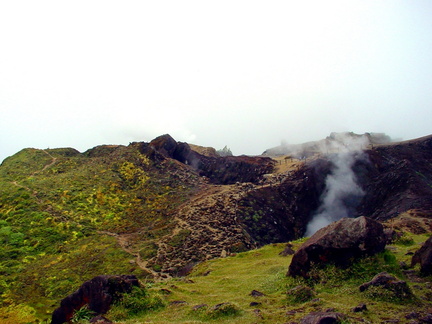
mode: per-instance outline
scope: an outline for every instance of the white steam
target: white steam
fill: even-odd
[[[362,188],[358,185],[356,176],[352,168],[356,161],[365,158],[363,150],[369,143],[368,136],[353,136],[348,133],[333,133],[321,147],[322,153],[328,154],[333,166],[331,171],[325,181],[325,189],[320,198],[321,204],[307,226],[306,232],[305,236],[310,236],[320,229],[344,217],[351,217],[356,206],[360,200],[364,195]]]

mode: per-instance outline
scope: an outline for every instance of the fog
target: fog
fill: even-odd
[[[272,1],[268,2],[230,1],[205,2],[201,1],[76,1],[70,2],[48,1],[3,1],[0,5],[0,160],[26,147],[44,148],[71,147],[84,151],[98,144],[127,144],[132,141],[149,141],[158,135],[169,133],[177,140],[220,149],[226,145],[236,154],[257,154],[284,141],[293,144],[324,138],[332,132],[352,131],[356,133],[383,132],[394,138],[409,139],[431,134],[432,106],[432,2],[425,0],[401,1]]]

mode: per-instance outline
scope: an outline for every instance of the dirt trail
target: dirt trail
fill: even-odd
[[[53,165],[57,162],[57,158],[53,156],[48,152],[45,150],[41,150],[46,154],[52,159],[50,163],[47,164],[40,170],[33,172],[31,176],[33,176],[44,171]]]
[[[173,216],[174,227],[171,233],[157,242],[157,255],[149,260],[141,260],[138,248],[134,248],[136,237],[132,234],[100,233],[115,236],[122,249],[134,257],[138,266],[153,275],[156,280],[161,280],[181,273],[185,269],[201,260],[206,260],[218,257],[225,257],[231,253],[254,248],[255,244],[244,229],[242,223],[237,220],[237,214],[238,202],[250,192],[278,184],[305,162],[297,160],[292,163],[286,163],[283,168],[276,169],[274,173],[266,176],[260,184],[245,183],[239,183],[231,185],[220,185],[204,184],[197,193],[186,202],[180,206]],[[156,265],[161,268],[161,272],[156,272],[152,269]],[[282,160],[281,165],[286,161]]]
[[[122,249],[127,253],[131,255],[138,266],[143,270],[151,273],[154,278],[158,278],[159,274],[152,269],[148,264],[148,260],[142,260],[139,251],[135,248],[133,243],[137,240],[132,237],[140,233],[121,234],[105,231],[97,231],[98,234],[103,235],[111,236],[115,238],[121,249]]]

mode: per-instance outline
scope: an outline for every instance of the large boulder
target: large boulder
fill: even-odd
[[[345,315],[341,313],[331,312],[312,312],[307,315],[303,318],[302,319],[300,323],[303,324],[325,324],[340,323],[344,320],[346,316]]]
[[[119,298],[124,293],[128,293],[132,291],[133,286],[139,286],[139,281],[135,276],[131,275],[111,276],[106,275],[104,276],[97,276],[81,285],[81,287],[75,292],[65,298],[61,302],[60,307],[53,312],[51,324],[61,324],[70,321],[75,311],[87,305],[88,309],[97,314],[103,314],[107,312],[113,302]]]
[[[302,245],[294,255],[288,271],[287,275],[295,277],[296,276],[308,277],[308,273],[313,264],[324,265],[332,263],[342,267],[349,266],[353,260],[365,256],[375,254],[384,250],[386,242],[383,230],[383,226],[378,222],[366,217],[362,216],[357,218],[344,218],[325,227],[316,232],[309,240]]]
[[[411,266],[414,267],[418,262],[420,265],[420,269],[422,274],[427,275],[432,274],[432,237],[430,237],[422,246],[419,250],[416,251],[412,258],[412,261]]]

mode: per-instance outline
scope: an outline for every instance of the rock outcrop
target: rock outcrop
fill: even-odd
[[[375,254],[384,250],[385,246],[385,238],[383,234],[383,226],[379,223],[369,218],[363,216],[356,218],[344,218],[325,227],[314,234],[307,242],[302,245],[294,255],[291,263],[289,267],[288,275],[294,277],[298,276],[307,277],[312,265],[325,265],[331,263],[344,267],[350,265],[352,260],[363,256]]]
[[[357,209],[358,213],[381,221],[393,218],[404,212],[416,210],[416,214],[426,213],[430,215],[432,208],[432,164],[427,162],[432,160],[432,135],[419,139],[386,145],[375,146],[365,152],[368,157],[369,162],[359,162],[353,167],[358,177],[359,182],[365,193],[363,198]]]
[[[162,135],[153,140],[147,145],[142,144],[141,151],[155,160],[160,160],[164,158],[171,158],[190,166],[202,176],[208,177],[211,183],[218,184],[233,184],[237,182],[248,182],[257,183],[261,179],[263,175],[271,172],[274,167],[274,163],[272,159],[267,157],[231,156],[221,157],[201,154],[191,148],[187,143],[177,142],[169,135]]]
[[[137,278],[131,275],[111,276],[105,275],[107,276],[97,276],[81,285],[81,286],[77,291],[63,299],[60,304],[60,307],[53,312],[51,324],[61,324],[70,321],[75,311],[86,305],[90,311],[92,311],[97,314],[103,314],[107,312],[114,301],[120,298],[122,293],[127,293],[132,291],[133,286],[139,286],[139,282]]]
[[[371,281],[363,284],[358,288],[362,292],[366,291],[369,287],[373,286],[377,287],[381,287],[392,292],[397,299],[401,300],[412,297],[412,293],[409,287],[405,281],[398,280],[397,278],[385,272],[382,272],[373,277]]]
[[[341,313],[331,312],[312,312],[304,317],[301,321],[300,323],[303,324],[326,324],[339,323],[346,317],[345,315]]]
[[[422,274],[427,275],[428,275],[432,274],[432,237],[430,237],[422,246],[419,250],[416,251],[412,258],[411,268],[412,267],[419,263],[420,265],[420,270]]]

